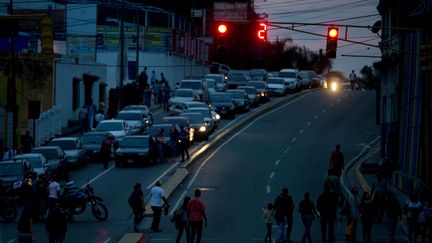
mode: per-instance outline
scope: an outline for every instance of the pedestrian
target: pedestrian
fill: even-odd
[[[30,135],[30,131],[26,131],[26,134],[23,136],[22,141],[22,152],[25,153],[31,153],[32,148],[34,145],[34,140],[32,136]]]
[[[152,86],[152,92],[154,100],[154,104],[159,104],[159,88],[160,88],[158,80],[155,79],[154,84]]]
[[[274,203],[275,215],[275,219],[278,226],[278,231],[277,242],[285,242],[285,235],[284,230],[286,225],[288,224],[286,231],[286,240],[291,243],[291,235],[293,223],[293,211],[295,207],[294,202],[292,198],[288,193],[288,188],[283,188],[281,193],[276,199]]]
[[[304,200],[300,202],[299,207],[299,212],[301,215],[301,219],[304,226],[304,231],[302,239],[302,243],[304,243],[307,239],[309,243],[312,243],[311,232],[311,227],[314,219],[319,216],[318,212],[317,212],[314,204],[310,199],[310,193],[305,191],[304,196]]]
[[[49,181],[47,189],[48,193],[48,205],[50,209],[54,207],[57,202],[59,201],[60,193],[61,188],[59,183],[55,180],[57,180],[57,175],[54,175],[52,179]]]
[[[357,222],[359,215],[359,204],[358,193],[358,189],[357,187],[353,187],[349,196],[345,202],[344,209],[347,209],[347,212],[343,213],[346,215],[347,219],[347,224],[345,228],[345,235],[347,242],[356,242],[356,234]]]
[[[157,181],[155,186],[151,189],[150,194],[151,197],[150,202],[151,208],[153,212],[153,220],[151,226],[152,231],[155,232],[161,232],[161,230],[159,227],[162,211],[163,206],[162,202],[166,205],[168,205],[168,202],[166,198],[165,199],[165,194],[164,190],[161,186],[161,185],[160,181]]]
[[[362,231],[363,241],[366,242],[370,243],[371,242],[372,234],[372,230],[374,218],[374,216],[376,212],[376,206],[374,198],[371,198],[369,192],[364,192],[361,199],[359,206],[360,217],[362,225]]]
[[[171,94],[171,89],[167,80],[163,84],[163,106],[165,111],[169,111],[169,101]]]
[[[317,210],[320,214],[321,236],[322,241],[331,240],[329,241],[334,241],[335,239],[334,225],[336,220],[337,214],[337,209],[339,200],[339,196],[338,192],[332,191],[328,188],[326,188],[323,194],[320,195],[317,201]]]
[[[388,242],[391,243],[395,242],[395,238],[396,230],[398,224],[398,220],[401,218],[402,214],[402,209],[400,204],[396,196],[393,192],[389,191],[388,193],[387,191],[386,201],[385,206],[386,204],[386,220],[388,231]]]
[[[379,171],[376,176],[376,180],[372,183],[371,195],[373,195],[373,200],[375,205],[374,205],[376,210],[374,218],[377,223],[383,223],[384,214],[385,208],[385,201],[387,189],[387,184],[382,175]]]
[[[175,223],[175,226],[177,230],[176,243],[179,243],[182,237],[184,231],[185,233],[186,231],[186,242],[189,243],[190,241],[190,231],[188,223],[188,209],[187,207],[191,199],[190,197],[186,196],[183,201],[183,203],[180,208],[175,211],[173,217],[171,221]]]
[[[203,201],[201,199],[201,191],[200,189],[196,189],[194,193],[194,198],[190,200],[187,207],[188,209],[188,218],[190,226],[191,234],[190,243],[195,243],[193,242],[200,243],[201,241],[202,234],[203,228],[203,223],[206,228],[207,226],[207,219],[205,209],[205,205]],[[196,236],[196,240],[195,242],[195,238]]]
[[[166,163],[167,161],[165,155],[165,151],[164,134],[164,130],[163,128],[159,128],[158,130],[155,138],[157,155],[160,163]]]
[[[150,79],[150,84],[152,88],[154,86],[156,81],[156,77],[155,70],[152,70],[152,73]]]
[[[143,97],[143,101],[144,105],[146,105],[149,109],[151,106],[151,101],[152,91],[148,85],[146,85],[144,89]]]
[[[353,69],[349,76],[351,87],[352,91],[355,91],[356,81],[356,75]]]
[[[340,180],[341,179],[337,176],[335,174],[333,169],[328,169],[328,174],[325,179],[324,182],[324,191],[341,193]]]
[[[49,243],[62,243],[65,238],[67,230],[67,218],[65,213],[61,207],[59,202],[57,202],[51,210],[50,210],[48,215],[46,221],[45,225],[49,240]]]
[[[420,230],[421,238],[421,242],[424,243],[426,239],[427,233],[428,231],[429,233],[429,242],[432,242],[432,201],[431,203],[432,198],[430,195],[429,196],[425,201],[424,205],[420,213],[419,214],[418,221]]]
[[[142,190],[142,186],[141,183],[136,183],[133,188],[133,191],[129,197],[128,202],[129,205],[132,209],[134,216],[134,223],[133,228],[134,226],[134,232],[138,232],[139,228],[139,225],[144,218],[145,211],[144,202],[144,194]]]
[[[85,105],[84,105],[79,109],[78,114],[78,118],[80,129],[80,133],[82,134],[86,132],[87,130],[89,118],[89,114],[87,109]]]
[[[185,162],[185,154],[186,156],[186,160],[189,160],[190,156],[189,155],[188,149],[190,145],[189,144],[189,134],[187,130],[185,129],[184,125],[180,125],[179,142],[180,151],[182,159],[181,162]]]
[[[266,208],[262,208],[262,215],[264,222],[266,226],[266,232],[265,239],[264,237],[265,242],[272,242],[272,229],[274,213],[274,208],[272,203],[268,203]]]
[[[333,151],[332,151],[330,159],[330,169],[332,169],[334,173],[337,177],[340,177],[343,169],[344,167],[344,156],[340,149],[341,147],[341,145],[337,144],[336,147],[337,148]]]
[[[32,226],[33,221],[32,218],[32,211],[31,206],[26,205],[23,209],[20,218],[19,218],[17,227],[18,229],[18,243],[30,243],[33,241]]]
[[[105,136],[104,140],[102,142],[100,149],[100,157],[102,161],[103,168],[106,169],[108,168],[109,161],[111,157],[112,147],[113,149],[113,143],[110,134],[107,133]]]
[[[179,132],[176,125],[174,124],[172,124],[169,134],[170,138],[170,144],[171,152],[172,162],[176,162],[178,144],[179,138]]]
[[[93,128],[94,116],[96,115],[97,109],[96,105],[94,104],[93,103],[93,99],[89,99],[89,101],[87,105],[88,116],[89,124],[89,128],[91,129]]]
[[[94,117],[93,126],[93,128],[96,128],[99,123],[104,120],[105,120],[105,106],[104,102],[100,102],[98,111],[96,113]]]
[[[161,72],[160,77],[161,82],[166,82],[166,79],[163,72]]]
[[[418,220],[419,212],[420,214],[422,208],[422,204],[418,199],[416,194],[412,194],[409,199],[405,204],[404,207],[404,211],[406,215],[407,219],[408,227],[408,233],[410,242],[416,242],[419,231],[418,227]]]

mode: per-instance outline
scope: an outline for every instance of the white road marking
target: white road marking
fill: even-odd
[[[270,186],[268,185],[267,184],[266,190],[267,194],[269,194],[271,190]]]
[[[216,153],[227,144],[230,142],[240,134],[253,125],[259,120],[282,109],[289,105],[296,102],[301,99],[310,95],[312,93],[308,93],[293,100],[267,113],[263,114],[252,121],[239,131],[238,132],[234,134],[212,152],[202,163],[198,168],[188,184],[184,193],[184,194],[189,190],[199,174],[202,169],[211,158],[213,158]],[[179,198],[179,199],[175,205],[179,205],[182,198]]]
[[[292,140],[292,142],[295,142],[297,139],[297,137],[294,137]]]
[[[157,178],[150,184],[147,187],[147,189],[149,189],[155,185],[157,181],[161,180],[166,174],[179,164],[179,162],[175,162],[177,163],[174,163],[171,167],[166,170]]]
[[[112,238],[107,238],[107,240],[103,241],[103,243],[107,243],[111,241]]]
[[[324,109],[320,112],[324,113],[328,110],[326,109]]]
[[[319,117],[319,115],[316,115],[315,114],[314,119],[318,119]]]
[[[302,134],[304,131],[304,129],[301,129],[299,132],[299,134]]]
[[[275,174],[274,170],[273,173],[272,171],[269,177],[271,180],[274,176]]]
[[[311,124],[310,120],[308,123],[307,121],[307,126],[310,126]]]
[[[329,107],[333,107],[334,105],[332,102],[329,106]]]
[[[277,160],[275,163],[276,166],[278,166],[280,162],[280,160]]]
[[[85,188],[88,185],[86,184],[90,184],[92,183],[101,177],[105,174],[107,173],[115,167],[115,165],[112,165],[112,166],[105,170],[89,181],[82,186],[81,185],[81,189]]]

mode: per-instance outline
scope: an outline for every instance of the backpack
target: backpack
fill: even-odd
[[[130,196],[128,200],[128,203],[131,208],[137,208],[140,204],[141,200],[139,195],[138,192],[134,191],[133,191]]]

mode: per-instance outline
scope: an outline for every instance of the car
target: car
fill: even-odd
[[[248,71],[250,72],[249,73],[252,81],[266,81],[268,77],[268,74],[266,70],[264,69],[252,69]]]
[[[268,102],[270,99],[270,95],[269,95],[267,83],[263,81],[250,81],[248,82],[247,82],[246,86],[253,86],[259,93],[259,99],[260,103]]]
[[[39,153],[43,155],[47,160],[49,164],[52,169],[53,174],[54,173],[58,171],[60,167],[64,166],[67,167],[68,161],[67,163],[67,158],[65,152],[58,146],[43,146],[39,147],[35,147],[32,149],[32,153]]]
[[[0,162],[0,180],[5,190],[12,190],[16,192],[23,184],[28,177],[33,177],[34,175],[31,165],[29,161],[25,159],[13,159],[9,160],[4,160]]]
[[[161,124],[167,124],[171,125],[174,124],[178,126],[178,127],[182,126],[188,131],[189,137],[189,142],[192,144],[194,141],[194,128],[191,127],[188,118],[181,116],[169,116],[167,117],[163,117],[162,120]]]
[[[205,88],[202,80],[200,79],[185,79],[180,82],[180,88],[184,89],[184,88],[196,90],[195,91],[198,96],[201,101],[203,99],[203,95],[205,91]]]
[[[107,135],[107,134],[113,137],[114,138],[109,132],[88,132],[83,134],[80,138],[81,141],[83,145],[83,148],[85,152],[88,159],[88,162],[95,162],[100,160],[99,155],[103,140],[104,140]],[[117,142],[113,144],[114,149],[118,148],[118,141],[115,141]]]
[[[215,107],[215,111],[223,117],[228,117],[234,119],[235,117],[235,107],[232,101],[232,99],[227,93],[221,92],[215,92],[210,94],[209,99],[210,97],[210,104]]]
[[[216,108],[213,105],[202,102],[187,102],[185,103],[188,109],[188,110],[192,108],[209,108],[213,118],[216,122],[217,126],[220,122],[220,120],[221,116],[216,112]]]
[[[99,123],[95,129],[96,132],[107,132],[111,133],[114,137],[114,141],[118,141],[125,137],[126,136],[130,135],[130,131],[126,121],[124,120],[110,119],[112,120],[104,120]]]
[[[323,88],[327,88],[327,83],[323,75],[319,74],[321,75],[317,75],[320,82],[320,87]]]
[[[215,88],[214,86],[215,91],[220,92],[224,92],[226,89],[225,75],[221,74],[206,74],[204,77],[204,79],[209,80],[209,79],[213,79],[215,84]],[[210,93],[210,90],[209,91]]]
[[[267,82],[268,87],[270,94],[270,95],[279,96],[284,96],[287,92],[287,90],[284,79],[282,78],[269,78]]]
[[[150,141],[150,135],[135,135],[129,136],[121,140],[119,144],[119,148],[115,152],[115,164],[117,168],[126,164],[135,164],[142,165],[150,164],[154,160],[155,156],[155,149],[154,145]]]
[[[272,77],[274,78],[279,77],[279,71],[270,71],[272,72],[268,72],[268,76],[269,78]]]
[[[178,89],[174,91],[174,92],[169,100],[169,107],[178,103],[182,103],[190,101],[196,101],[200,100],[200,98],[193,88],[192,89],[178,88]]]
[[[260,95],[256,88],[252,86],[241,86],[237,87],[238,90],[242,90],[246,91],[247,94],[250,102],[250,106],[253,107],[257,107],[259,104],[259,99]]]
[[[122,111],[135,110],[139,110],[144,112],[145,114],[149,116],[152,123],[153,123],[153,116],[149,108],[145,105],[127,105],[129,106],[125,106],[122,110]]]
[[[68,164],[73,167],[77,167],[85,165],[87,161],[86,160],[86,154],[84,149],[83,149],[81,141],[76,137],[61,137],[59,138],[55,138],[51,140],[48,144],[48,146],[58,146],[63,150],[66,155]]]
[[[128,126],[131,135],[136,134],[142,134],[147,133],[149,128],[152,124],[151,118],[144,111],[136,110],[129,110],[125,111],[120,111],[115,119],[120,120],[124,120]]]
[[[224,64],[219,63],[215,62],[214,61],[211,65],[210,69],[212,74],[221,74],[225,76],[227,76],[228,72],[232,69],[230,67]]]
[[[35,172],[37,176],[47,176],[51,175],[51,171],[52,171],[51,167],[44,155],[37,153],[27,153],[25,154],[20,154],[15,156],[14,159],[23,159],[29,161],[30,164],[33,172]]]
[[[279,77],[283,78],[288,89],[292,92],[299,90],[301,87],[301,85],[298,79],[297,74],[297,70],[295,69],[281,69],[279,73]]]
[[[159,129],[163,129],[163,135],[162,133],[163,139],[163,143],[164,153],[167,157],[171,156],[171,151],[169,142],[170,140],[170,129],[171,129],[173,125],[171,124],[155,124],[150,128],[149,135],[153,142],[156,142],[156,136],[158,132]],[[174,124],[174,125],[179,132],[180,132],[180,130],[179,126]]]
[[[238,86],[244,86],[246,83],[247,82],[251,80],[249,74],[249,72],[245,70],[231,70],[228,72],[227,87],[229,89],[234,89]]]
[[[182,113],[179,115],[188,118],[190,125],[191,128],[194,128],[194,138],[204,140],[208,140],[208,139],[210,135],[211,128],[211,124],[205,120],[203,115],[201,113],[197,112],[185,112],[187,113]]]
[[[298,75],[301,81],[302,87],[303,88],[310,88],[319,87],[320,83],[319,79],[315,71],[309,70],[303,70],[298,73]]]
[[[225,92],[231,97],[231,98],[237,112],[242,112],[242,113],[246,112],[250,110],[250,103],[247,92],[244,90],[234,89],[230,89]]]
[[[194,108],[190,108],[188,112],[194,112],[201,113],[205,121],[209,123],[210,125],[210,131],[213,131],[219,124],[220,120],[215,118],[210,108],[200,107],[196,107]]]

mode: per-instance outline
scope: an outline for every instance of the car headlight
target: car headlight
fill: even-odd
[[[144,121],[148,124],[151,122],[148,120]]]
[[[219,120],[221,118],[219,114],[216,114],[215,116],[216,120]]]
[[[200,132],[205,132],[206,131],[206,127],[205,126],[201,126],[199,129]]]

